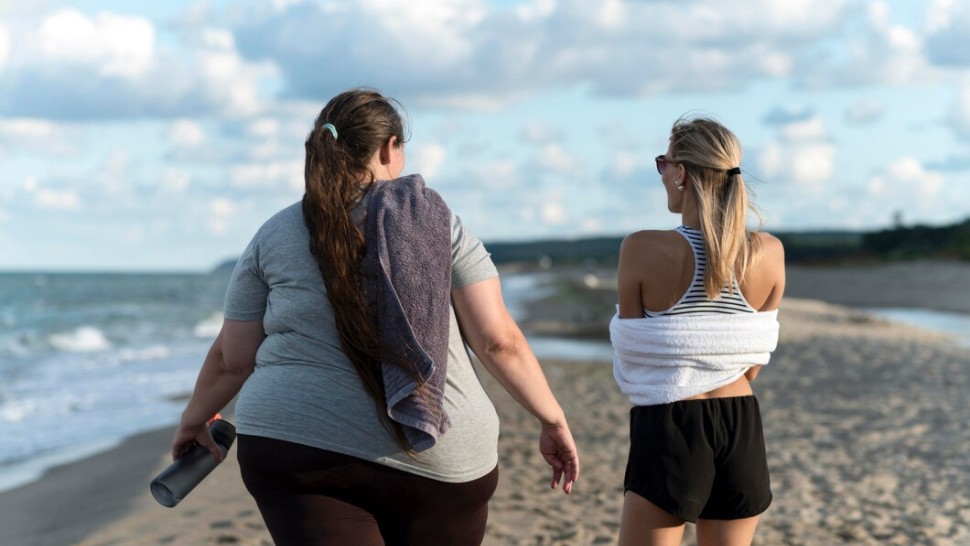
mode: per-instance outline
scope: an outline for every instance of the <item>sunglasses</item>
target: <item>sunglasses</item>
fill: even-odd
[[[669,163],[675,163],[666,159],[665,155],[658,155],[655,159],[656,166],[659,174],[663,175],[664,171]]]

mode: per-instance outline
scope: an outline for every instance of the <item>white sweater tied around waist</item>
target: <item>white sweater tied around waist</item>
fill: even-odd
[[[692,397],[729,384],[737,380],[752,366],[768,364],[771,353],[777,346],[779,332],[778,311],[739,314],[683,315],[628,319],[621,319],[617,313],[610,322],[610,337],[614,352],[614,376],[622,392],[628,396],[634,405],[651,405],[668,403]]]

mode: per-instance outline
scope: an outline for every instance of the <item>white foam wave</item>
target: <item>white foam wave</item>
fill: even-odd
[[[155,345],[139,349],[123,349],[119,352],[118,357],[122,362],[134,362],[163,359],[171,356],[171,351],[168,347],[161,345]]]
[[[222,327],[224,318],[222,312],[216,312],[194,326],[194,335],[199,338],[214,339],[219,333]]]
[[[53,347],[64,352],[92,352],[104,350],[111,347],[111,343],[107,340],[102,332],[98,328],[91,326],[82,326],[72,331],[49,335],[48,340]]]

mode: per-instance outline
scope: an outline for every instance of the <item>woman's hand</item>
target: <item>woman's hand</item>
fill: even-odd
[[[219,447],[212,437],[207,425],[217,417],[214,417],[207,422],[199,424],[192,424],[181,421],[177,429],[173,440],[172,449],[172,460],[180,458],[190,451],[197,444],[201,445],[213,454],[213,455],[219,463],[223,460],[223,454]]]
[[[571,493],[573,483],[578,479],[580,472],[578,453],[570,431],[566,424],[560,425],[544,425],[541,430],[539,445],[540,452],[547,463],[551,465],[553,469],[551,488],[555,489],[562,481],[562,490],[567,494]]]

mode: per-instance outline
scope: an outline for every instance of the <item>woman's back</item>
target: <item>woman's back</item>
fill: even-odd
[[[622,273],[620,277],[628,285],[628,289],[620,291],[620,316],[624,318],[637,318],[649,314],[660,314],[684,303],[685,296],[695,280],[697,258],[687,237],[676,230],[663,231],[641,231],[631,234],[624,240],[622,253],[626,259],[621,262]],[[757,255],[738,282],[741,296],[755,311],[766,311],[777,308],[784,288],[784,258],[783,247],[778,239],[766,233],[756,233],[755,237],[759,240]],[[687,228],[695,237],[700,235],[700,231]],[[639,289],[633,289],[634,282]]]

